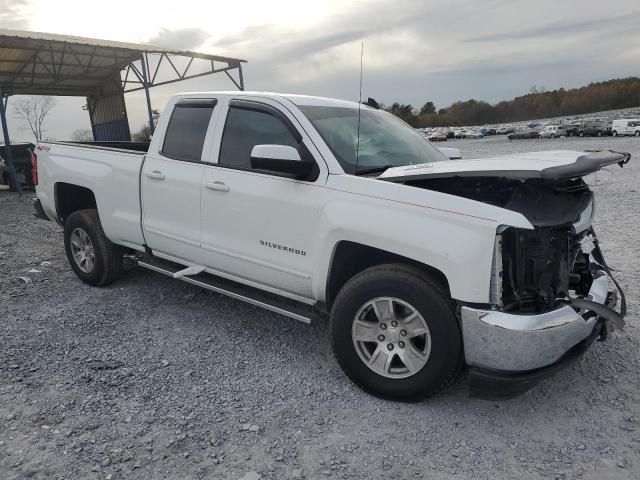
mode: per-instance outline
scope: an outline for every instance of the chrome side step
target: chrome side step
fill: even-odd
[[[137,265],[145,268],[209,290],[265,309],[305,323],[310,324],[314,314],[311,308],[307,306],[301,307],[285,300],[280,301],[257,289],[239,284],[205,273],[189,274],[183,266],[175,268],[169,262],[161,261],[151,261],[147,259],[138,259]]]

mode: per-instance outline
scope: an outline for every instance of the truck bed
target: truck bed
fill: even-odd
[[[70,186],[88,189],[94,197],[105,233],[112,242],[137,249],[144,244],[141,226],[141,214],[139,176],[148,145],[134,142],[40,142],[36,148],[39,177],[38,196],[48,218],[59,220],[65,214],[61,211],[61,206],[56,200],[57,193]],[[71,199],[79,193],[66,196]]]

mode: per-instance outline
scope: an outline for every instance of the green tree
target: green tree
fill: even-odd
[[[390,106],[387,110],[411,125],[416,126],[417,122],[417,118],[414,112],[413,106],[409,104],[399,104],[397,101]]]
[[[427,114],[431,114],[436,112],[436,108],[433,102],[429,101],[424,104],[421,108],[419,112],[420,117],[421,116]]]
[[[640,77],[629,77],[594,83],[574,89],[547,91],[543,86],[539,87],[533,86],[527,94],[507,101],[501,101],[494,105],[473,99],[455,102],[447,108],[441,108],[436,115],[433,103],[428,102],[417,112],[409,105],[396,102],[386,109],[413,126],[419,127],[432,126],[447,126],[480,125],[487,123],[509,122],[561,116],[581,114],[640,106]]]

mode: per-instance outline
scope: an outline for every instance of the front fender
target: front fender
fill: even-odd
[[[315,259],[313,289],[315,298],[326,302],[326,287],[336,247],[341,241],[348,241],[372,247],[411,259],[441,271],[448,281],[452,298],[462,301],[476,303],[488,303],[495,236],[498,225],[505,224],[531,228],[529,222],[520,214],[470,200],[449,195],[386,182],[357,179],[367,182],[367,193],[345,192],[341,195],[334,195],[324,207],[320,217],[319,234],[315,249],[319,252]],[[372,187],[386,191],[373,191]],[[388,198],[395,193],[395,198]]]

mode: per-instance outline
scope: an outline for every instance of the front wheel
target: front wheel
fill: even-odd
[[[635,136],[638,137],[640,137],[640,130],[636,130],[635,132]]]
[[[419,269],[401,264],[390,264],[370,268],[353,277],[340,291],[334,303],[330,318],[332,347],[337,360],[348,377],[361,388],[379,397],[398,400],[415,400],[432,396],[450,384],[456,377],[462,365],[462,345],[461,334],[450,297],[441,286]]]
[[[65,248],[69,263],[79,278],[86,283],[96,286],[102,286],[111,283],[121,274],[123,265],[123,252],[121,248],[108,240],[102,229],[97,210],[92,209],[74,211],[66,220],[64,226],[64,234]]]

